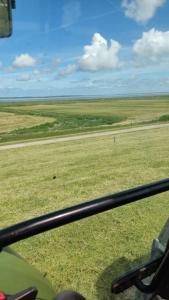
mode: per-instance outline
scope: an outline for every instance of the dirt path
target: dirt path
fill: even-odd
[[[127,129],[115,130],[111,131],[99,132],[84,134],[77,135],[73,136],[63,137],[58,137],[44,140],[40,140],[28,142],[12,144],[8,145],[4,145],[0,146],[0,151],[12,149],[22,148],[31,146],[40,145],[47,145],[49,144],[62,142],[73,141],[84,139],[93,138],[98,137],[111,136],[128,133],[140,131],[142,131],[154,129],[158,129],[162,128],[169,127],[169,123],[165,124],[155,125],[150,125],[139,127],[131,128]]]

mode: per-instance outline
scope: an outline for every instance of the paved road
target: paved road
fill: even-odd
[[[58,137],[44,140],[40,140],[28,142],[12,144],[8,145],[4,145],[0,146],[0,151],[4,151],[5,150],[22,148],[31,146],[40,145],[47,145],[49,144],[62,142],[73,141],[84,139],[93,138],[98,137],[111,136],[128,133],[140,131],[150,130],[154,129],[158,129],[162,128],[169,127],[169,123],[165,124],[155,125],[150,125],[139,127],[111,131],[99,132],[84,134],[72,136],[64,137]]]

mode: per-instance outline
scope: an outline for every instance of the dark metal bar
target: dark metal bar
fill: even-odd
[[[169,190],[169,179],[164,179],[164,180],[141,186],[111,195],[88,202],[68,208],[55,212],[29,220],[13,226],[7,228],[0,231],[0,249],[6,246],[8,246],[14,243],[32,236],[36,235],[54,228],[56,228],[96,214],[112,209],[149,197]]]
[[[16,9],[16,0],[11,0],[11,5],[12,9]]]
[[[139,281],[140,281],[148,277],[154,273],[156,271],[163,259],[163,255],[162,257],[156,259],[138,267],[131,271],[126,273],[126,274],[115,280],[113,282],[111,286],[111,289],[112,293],[117,294],[121,293],[135,285],[139,277]]]
[[[154,276],[150,284],[147,285],[145,284],[140,280],[142,278],[137,278],[135,284],[138,289],[144,293],[150,293],[164,291],[168,285],[169,267],[169,250],[167,250],[159,266],[156,271]]]

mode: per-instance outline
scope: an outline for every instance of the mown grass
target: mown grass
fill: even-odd
[[[68,114],[45,113],[44,116],[53,119],[55,116],[55,121],[35,126],[31,128],[24,128],[15,130],[10,133],[4,134],[0,138],[2,142],[18,139],[38,138],[59,135],[63,135],[73,133],[90,131],[95,130],[100,126],[104,126],[104,130],[108,126],[121,121],[124,120],[124,117],[116,116],[103,116],[81,115],[66,115]],[[27,112],[30,114],[32,112]],[[41,116],[44,114],[40,114]]]
[[[38,126],[44,123],[44,124],[48,122],[49,122],[49,124],[56,120],[50,117],[42,116],[23,115],[16,114],[14,113],[0,112],[0,134],[6,133],[7,134],[14,131],[14,130],[18,130],[22,128],[22,130],[29,130],[30,132],[30,127]]]
[[[11,132],[7,132],[0,135],[0,142],[5,142],[17,140],[22,140],[55,136],[72,134],[91,131],[107,130],[111,130],[119,128],[128,127],[147,124],[151,124],[157,122],[167,122],[169,119],[163,117],[169,110],[169,97],[156,97],[150,98],[126,99],[110,99],[71,101],[48,101],[32,103],[4,104],[6,103],[0,104],[0,111],[8,113],[12,112],[19,116],[31,116],[52,118],[54,119],[52,123],[47,122],[38,126],[33,124],[31,128],[20,128]]]
[[[1,191],[0,195],[1,211],[1,227],[35,216],[111,193],[163,178],[168,177],[169,171],[169,159],[168,152],[169,146],[168,129],[159,129],[153,131],[132,133],[118,136],[115,142],[111,136],[106,137],[41,146],[37,146],[0,152],[0,173]],[[155,197],[95,216],[38,236],[17,244],[14,248],[20,252],[27,260],[43,272],[47,272],[49,278],[57,291],[67,288],[72,288],[81,292],[90,300],[100,299],[98,300],[120,299],[110,295],[110,284],[113,279],[139,262],[146,259],[150,250],[152,239],[157,236],[168,215],[169,209],[168,192]]]

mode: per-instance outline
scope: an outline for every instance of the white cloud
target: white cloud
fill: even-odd
[[[61,63],[61,59],[56,57],[57,58],[53,58],[51,62],[51,66],[54,67],[59,67],[57,66]]]
[[[47,67],[45,67],[41,69],[41,72],[45,74],[46,73],[51,73],[51,68]]]
[[[122,3],[122,7],[124,8],[126,16],[131,18],[137,21],[138,22],[143,22],[143,23],[151,19],[155,14],[157,9],[161,6],[167,1],[165,0],[123,0]]]
[[[162,61],[166,58],[168,59],[169,53],[169,31],[164,32],[156,30],[154,28],[149,31],[143,33],[141,39],[138,39],[135,43],[133,47],[133,50],[136,55],[137,59],[138,62],[143,63],[152,62],[156,62],[160,63]]]
[[[41,74],[40,70],[36,70],[38,69],[35,70],[31,73],[35,76],[39,76]]]
[[[31,80],[31,78],[30,74],[22,74],[21,76],[16,79],[19,81],[24,81],[25,82]]]
[[[117,41],[113,40],[110,41],[110,46],[108,45],[108,41],[102,37],[99,33],[95,33],[92,40],[92,44],[84,47],[84,55],[80,58],[79,63],[79,68],[84,71],[93,71],[108,70],[118,68],[121,64],[118,57],[118,54],[121,48],[120,44]]]
[[[17,68],[33,67],[34,66],[37,64],[37,60],[30,55],[28,54],[22,54],[18,56],[17,56],[14,61],[13,64],[14,67]]]
[[[75,70],[76,72],[78,68],[76,64],[70,64],[68,65],[64,68],[59,70],[59,71],[58,75],[62,77],[69,75],[75,72]]]
[[[12,66],[7,66],[9,67],[5,67],[4,70],[3,68],[4,72],[8,73],[12,73],[15,72],[15,68]]]

